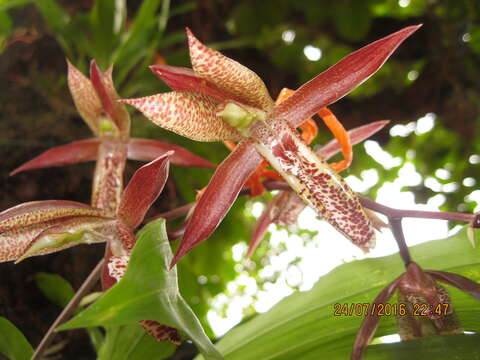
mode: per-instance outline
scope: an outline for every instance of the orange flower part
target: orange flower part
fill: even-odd
[[[329,165],[337,172],[339,172],[349,167],[352,160],[352,146],[347,132],[343,126],[332,112],[327,107],[323,107],[318,113],[328,128],[341,145],[344,160]],[[302,131],[301,137],[307,144],[311,143],[318,133],[318,128],[313,119],[309,118],[299,127]],[[277,105],[295,93],[295,91],[287,88],[283,88],[278,95],[276,102]]]

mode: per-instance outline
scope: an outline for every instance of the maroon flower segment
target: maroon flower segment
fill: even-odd
[[[263,126],[257,125],[253,127],[252,132],[262,140],[262,145],[266,147],[276,158],[281,170],[286,174],[285,178],[301,198],[310,206],[318,212],[320,216],[342,233],[363,250],[367,251],[374,246],[375,240],[373,228],[357,197],[346,183],[324,160],[312,153],[309,147],[302,141],[293,128],[283,122],[275,122],[270,132]],[[272,165],[276,167],[271,161]]]

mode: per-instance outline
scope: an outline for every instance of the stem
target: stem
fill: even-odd
[[[382,214],[388,217],[392,232],[399,248],[399,252],[406,267],[412,261],[402,228],[402,219],[407,217],[412,218],[423,218],[464,222],[468,223],[472,223],[477,216],[474,214],[469,214],[453,212],[442,212],[415,210],[409,210],[397,209],[386,206],[369,199],[362,197],[358,197],[361,204],[366,208]],[[191,203],[166,212],[155,217],[174,218],[184,215],[196,204]],[[291,191],[290,185],[285,182],[278,180],[267,180],[262,183],[267,190],[274,190]],[[182,233],[183,227],[169,233],[169,238],[173,240],[183,235]],[[245,188],[240,191],[239,196],[249,195],[251,190]],[[480,227],[480,220],[478,222]]]
[[[96,266],[75,294],[67,305],[56,319],[47,332],[36,349],[31,359],[32,360],[39,360],[47,347],[50,345],[55,336],[55,330],[73,311],[77,306],[86,293],[90,291],[99,279],[104,260],[102,259]]]
[[[392,232],[396,240],[399,250],[400,255],[406,268],[410,264],[411,260],[411,255],[410,257],[409,249],[406,243],[403,231],[402,224],[402,218],[393,217],[389,217],[389,224],[390,222]]]

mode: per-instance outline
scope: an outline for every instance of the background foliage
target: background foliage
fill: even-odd
[[[84,164],[8,177],[8,171],[47,148],[90,136],[89,131],[78,116],[66,88],[66,55],[79,69],[86,70],[89,59],[96,58],[103,68],[114,62],[114,80],[122,97],[145,95],[167,89],[151,75],[145,65],[160,63],[189,66],[182,28],[188,26],[203,41],[253,69],[263,78],[273,97],[285,86],[295,88],[355,49],[406,25],[424,23],[423,28],[407,41],[375,76],[349,96],[331,107],[347,128],[377,120],[391,119],[391,129],[374,137],[384,149],[399,160],[388,170],[368,155],[363,146],[356,146],[354,165],[348,173],[361,177],[364,169],[375,168],[379,179],[365,194],[373,198],[381,184],[395,180],[404,164],[413,164],[422,179],[405,189],[414,193],[417,202],[425,202],[434,195],[444,195],[443,210],[473,211],[479,200],[475,181],[479,179],[480,143],[477,139],[480,123],[480,67],[480,3],[474,0],[344,0],[330,1],[300,0],[232,1],[209,0],[79,1],[43,0],[0,0],[0,138],[1,178],[0,210],[25,201],[56,198],[83,201],[89,198],[92,164]],[[233,258],[232,246],[248,240],[254,220],[248,199],[240,199],[211,239],[191,252],[178,268],[181,293],[212,336],[206,316],[212,297],[225,292],[228,282],[246,273],[258,280],[260,288],[275,281],[276,273],[268,280],[259,278],[259,270],[269,264],[271,257],[282,250],[261,246],[250,262]],[[21,329],[32,344],[36,344],[61,309],[44,296],[36,285],[38,271],[62,274],[76,289],[102,256],[103,247],[96,245],[29,260],[18,265],[0,264],[0,315],[7,317]],[[196,192],[208,182],[211,172],[174,167],[166,189],[151,215],[193,201]],[[222,145],[195,143],[155,127],[134,113],[133,135],[167,140],[184,146],[218,164],[229,152]],[[62,334],[69,342],[63,356],[89,356],[91,350],[81,345],[88,339],[82,331]],[[430,113],[435,113],[434,130],[422,133],[419,119]],[[318,61],[310,61],[304,53],[307,46],[322,50]],[[330,138],[322,126],[319,143]],[[126,175],[131,174],[138,164],[129,163]],[[253,308],[248,308],[245,315],[253,315]]]

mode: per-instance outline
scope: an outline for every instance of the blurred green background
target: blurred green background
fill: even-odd
[[[93,164],[36,171],[9,178],[8,172],[47,148],[91,136],[75,110],[66,85],[66,57],[85,72],[90,59],[95,58],[102,68],[114,63],[114,80],[121,97],[142,96],[168,90],[146,67],[152,63],[190,66],[183,32],[186,25],[204,42],[254,70],[263,78],[273,98],[283,87],[296,88],[355,49],[408,25],[423,23],[423,27],[403,44],[377,74],[349,96],[330,107],[347,129],[377,120],[390,119],[391,125],[373,138],[398,161],[386,168],[367,153],[364,146],[355,147],[353,167],[345,174],[361,177],[364,169],[376,169],[378,181],[365,190],[365,195],[374,198],[381,185],[398,177],[405,164],[412,164],[422,179],[403,190],[413,192],[416,202],[423,203],[441,193],[442,210],[472,212],[480,201],[480,193],[474,189],[479,178],[480,143],[477,139],[480,119],[480,2],[473,0],[290,0],[239,1],[229,0],[146,0],[142,1],[102,0],[0,0],[0,211],[27,200],[66,199],[88,202]],[[242,197],[236,204],[212,238],[191,252],[178,268],[182,293],[212,335],[206,314],[214,297],[226,292],[227,283],[246,273],[257,280],[259,289],[274,282],[279,273],[266,279],[258,274],[282,248],[269,248],[265,241],[251,261],[236,258],[231,248],[237,243],[248,242],[254,221],[251,200]],[[18,265],[0,264],[0,314],[10,319],[24,332],[31,343],[36,344],[60,310],[40,293],[33,280],[38,271],[59,273],[77,288],[103,254],[102,246],[76,248],[46,257],[34,258]],[[194,201],[196,191],[206,185],[212,171],[174,167],[166,189],[150,215]],[[152,125],[137,113],[133,113],[133,136],[156,138],[179,144],[217,164],[229,153],[222,144],[192,142]],[[63,354],[67,359],[74,355],[89,358],[91,351],[83,345],[87,339],[82,331],[60,335],[70,342]],[[316,144],[324,143],[332,137],[319,120],[320,134]],[[290,228],[306,241],[315,234]],[[127,176],[131,175],[139,163],[128,163]],[[244,310],[246,316],[255,314],[254,308],[248,305]]]

